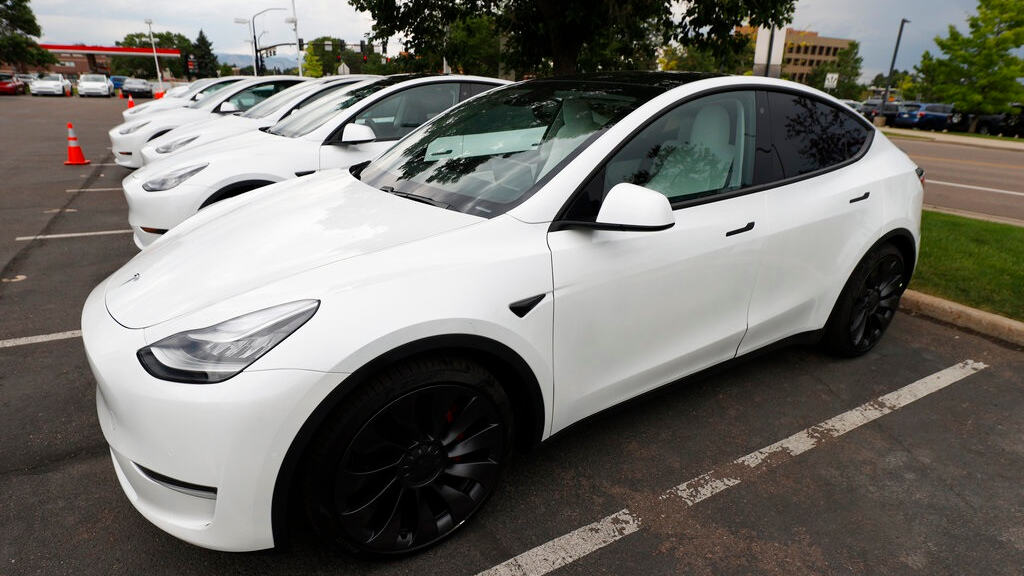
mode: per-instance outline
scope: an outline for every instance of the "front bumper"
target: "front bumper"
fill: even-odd
[[[197,213],[202,203],[213,192],[205,185],[191,185],[188,181],[168,190],[152,192],[146,191],[142,187],[146,180],[157,175],[151,173],[141,178],[132,173],[121,182],[129,208],[128,217],[129,223],[134,233],[136,245],[140,248],[147,246],[157,239],[161,235],[145,232],[142,228],[168,230],[179,224],[189,217]]]
[[[115,161],[118,165],[129,168],[140,168],[144,165],[144,161],[140,151],[147,141],[152,132],[144,126],[139,130],[135,132],[127,134],[120,134],[119,127],[115,127],[107,132],[111,142]]]
[[[342,375],[300,370],[246,371],[220,384],[197,385],[166,382],[148,375],[135,356],[137,350],[146,345],[144,330],[129,330],[113,321],[104,305],[105,281],[90,296],[83,311],[82,330],[87,356],[97,381],[97,412],[121,486],[133,505],[147,520],[178,538],[206,548],[229,551],[250,551],[274,547],[272,516],[274,490],[281,464],[299,429],[322,399],[343,379]]]

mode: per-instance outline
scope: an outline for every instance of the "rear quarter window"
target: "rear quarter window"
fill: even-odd
[[[869,128],[852,113],[835,106],[799,95],[776,92],[768,93],[772,145],[782,172],[782,177],[787,179],[831,168],[854,158],[865,148],[870,136]]]

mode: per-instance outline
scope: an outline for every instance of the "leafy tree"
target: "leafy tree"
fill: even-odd
[[[501,57],[509,65],[520,71],[561,74],[610,68],[654,67],[656,48],[673,40],[682,44],[710,50],[716,54],[734,52],[748,40],[734,31],[739,24],[780,26],[791,20],[796,0],[419,0],[348,0],[357,10],[370,12],[375,20],[373,32],[376,39],[401,36],[408,38],[409,49],[418,54],[443,53],[449,34],[448,25],[484,15],[493,17],[506,45]]]
[[[195,60],[196,65],[192,75],[200,78],[217,77],[218,61],[214,53],[212,43],[201,28],[192,48],[191,53]]]
[[[749,37],[748,42],[743,45],[738,52],[730,52],[717,55],[711,49],[694,47],[684,47],[674,44],[664,47],[658,60],[659,67],[663,70],[669,70],[739,74],[751,73],[753,66],[756,37]]]
[[[859,54],[859,43],[853,40],[846,49],[840,50],[835,61],[826,63],[816,67],[808,77],[806,84],[813,87],[824,90],[826,75],[830,73],[839,73],[837,88],[828,91],[838,98],[859,100],[865,91],[858,81],[860,77],[863,58]]]
[[[302,66],[303,66],[303,75],[313,78],[321,78],[324,74],[323,69],[320,61],[312,51],[307,51],[305,54]]]
[[[41,37],[42,31],[29,5],[29,0],[0,0],[0,62],[8,63],[20,71],[25,70],[27,66],[46,66],[60,62],[55,55],[41,48],[33,38]]]
[[[950,24],[946,38],[936,37],[935,42],[944,57],[935,56],[926,51],[916,69],[923,78],[927,91],[938,99],[953,104],[962,110],[978,114],[994,114],[1009,111],[1011,102],[1024,100],[1024,87],[1017,80],[1024,76],[1024,60],[1013,53],[1024,45],[1024,3],[1020,0],[979,0],[977,14],[968,18],[969,34],[965,35]],[[981,117],[975,115],[969,130],[974,132]]]
[[[473,16],[461,21],[455,22],[450,28],[445,54],[452,68],[468,74],[496,77],[499,72],[500,43],[496,20],[492,17],[484,15],[482,16]]]
[[[161,68],[170,70],[175,77],[187,77],[187,62],[184,56],[190,53],[193,48],[193,44],[188,38],[181,34],[166,32],[153,33],[153,39],[156,48],[178,49],[183,57],[175,59],[164,59],[160,61]],[[112,74],[150,78],[157,78],[153,56],[111,56],[111,68]],[[123,40],[114,43],[118,46],[151,48],[149,32],[129,33]]]

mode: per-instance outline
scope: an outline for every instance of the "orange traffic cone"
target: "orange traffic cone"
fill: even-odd
[[[129,95],[128,100],[128,109],[130,109],[134,107],[133,95]]]
[[[90,161],[85,159],[77,138],[74,131],[72,123],[67,123],[68,133],[68,160],[63,164],[68,165],[86,165],[90,164]]]

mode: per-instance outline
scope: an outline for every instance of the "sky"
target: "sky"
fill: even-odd
[[[278,8],[255,17],[255,30],[261,46],[296,41],[292,26],[283,20],[296,12],[299,37],[309,40],[321,36],[339,37],[355,43],[371,31],[372,19],[368,14],[356,12],[345,0],[175,0],[164,2],[150,2],[143,0],[32,0],[31,6],[42,29],[41,43],[103,45],[112,46],[128,34],[147,31],[146,18],[153,20],[153,31],[179,33],[195,41],[201,28],[212,43],[217,54],[251,54],[251,36],[248,25],[234,22],[236,17],[251,22],[257,13],[268,8]],[[879,73],[887,73],[895,45],[901,17],[912,21],[905,26],[896,63],[896,69],[911,70],[925,50],[938,54],[934,41],[935,36],[946,36],[950,24],[966,32],[968,16],[975,12],[978,0],[798,0],[791,28],[818,32],[822,36],[859,40],[863,59],[862,80],[869,80]],[[389,54],[397,52],[402,47],[396,37],[389,45]],[[295,54],[294,49],[281,47],[277,55]]]

